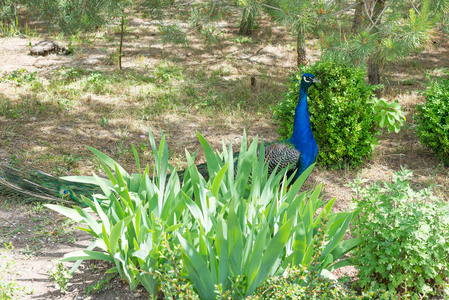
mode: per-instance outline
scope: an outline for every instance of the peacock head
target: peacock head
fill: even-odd
[[[313,85],[315,83],[319,83],[320,81],[320,80],[316,78],[313,74],[307,73],[306,73],[302,75],[301,82],[301,86],[304,86],[306,89]]]

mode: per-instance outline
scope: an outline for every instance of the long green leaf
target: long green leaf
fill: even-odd
[[[229,164],[229,162],[223,166],[217,174],[213,181],[212,187],[211,190],[215,196],[217,199],[218,197],[218,192],[221,184],[228,168]]]
[[[269,243],[263,255],[262,260],[261,266],[257,275],[254,279],[250,284],[246,292],[246,296],[251,295],[261,283],[265,280],[269,273],[279,256],[282,252],[287,242],[291,235],[291,231],[294,223],[294,218],[292,217],[280,227],[278,231]]]
[[[62,258],[58,260],[61,261],[68,261],[87,260],[93,260],[91,259],[113,262],[114,260],[110,254],[108,254],[101,252],[95,251],[84,250],[80,251],[75,251],[67,254]]]
[[[177,233],[177,236],[181,245],[183,249],[183,262],[187,272],[199,294],[200,298],[205,299],[215,299],[215,286],[216,282],[213,282],[212,275],[211,275],[206,263],[201,256],[196,250],[181,234]]]
[[[209,176],[212,180],[215,176],[215,173],[219,171],[220,168],[218,160],[212,148],[202,135],[198,132],[197,131],[197,135],[200,142],[202,146],[206,159],[207,166],[209,174]]]
[[[327,256],[331,251],[335,249],[335,248],[341,240],[346,232],[347,229],[349,225],[352,220],[353,215],[352,213],[347,216],[347,217],[337,233],[335,234],[322,252],[321,258],[322,257],[323,258]]]
[[[116,169],[115,168],[116,165],[117,167],[124,176],[129,177],[129,174],[114,160],[108,156],[101,152],[91,147],[87,146],[86,146],[90,151],[94,153],[97,157],[112,169]]]
[[[78,223],[83,221],[83,216],[79,214],[77,210],[58,205],[52,204],[44,204],[44,206],[53,210],[69,218]]]

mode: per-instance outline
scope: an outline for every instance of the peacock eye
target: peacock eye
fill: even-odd
[[[67,195],[69,193],[67,189],[61,189],[60,191],[60,195],[63,196]]]
[[[304,81],[308,83],[310,83],[312,81],[310,77],[304,77]]]

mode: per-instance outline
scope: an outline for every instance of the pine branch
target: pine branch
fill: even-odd
[[[367,31],[369,32],[374,28],[381,18],[383,14],[390,4],[391,2],[391,0],[388,0],[387,4],[385,5],[383,9],[378,16],[376,20],[373,24]],[[372,21],[371,17],[370,20]]]
[[[342,13],[347,11],[354,7],[355,6],[361,3],[362,2],[359,2],[355,3],[337,12],[330,14],[330,16],[335,16]]]
[[[418,15],[420,15],[420,13],[413,3],[412,0],[409,0],[410,3]]]

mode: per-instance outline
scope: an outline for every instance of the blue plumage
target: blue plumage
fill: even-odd
[[[271,143],[265,146],[265,159],[269,164],[269,172],[273,171],[278,164],[281,167],[293,166],[288,172],[289,175],[296,171],[294,181],[312,164],[315,162],[318,152],[318,147],[311,129],[308,105],[307,100],[307,90],[315,83],[320,82],[314,75],[307,73],[302,75],[301,79],[298,103],[295,112],[293,131],[291,138]]]

